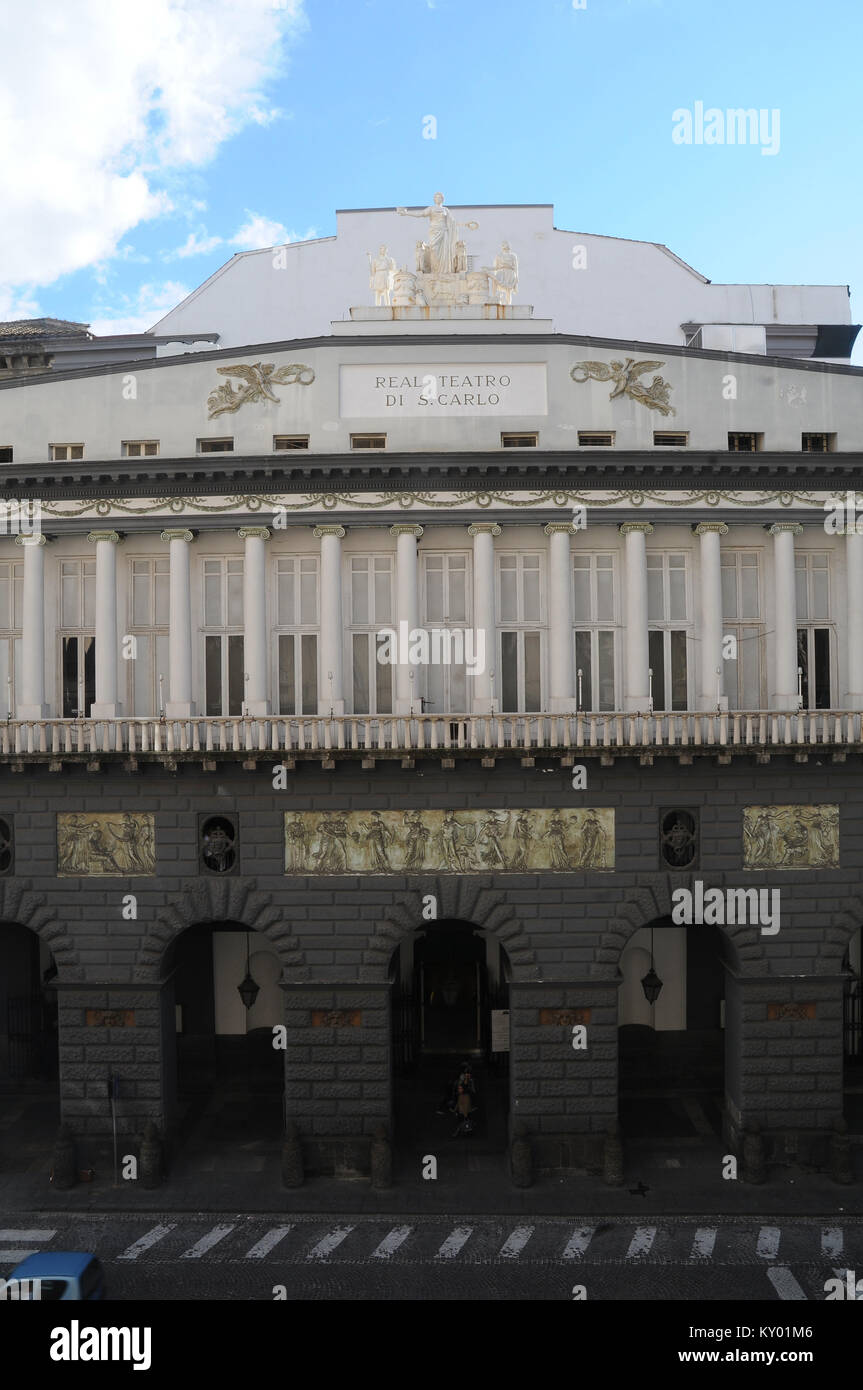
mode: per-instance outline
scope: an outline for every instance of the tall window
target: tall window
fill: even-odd
[[[129,631],[136,639],[135,659],[127,662],[131,711],[138,716],[152,716],[162,713],[169,688],[169,561],[168,556],[131,560],[131,619]]]
[[[652,674],[653,706],[655,710],[685,710],[687,706],[688,683],[687,670],[687,635],[689,626],[686,557],[683,553],[648,553],[647,560],[649,644],[649,663]]]
[[[833,660],[835,637],[833,625],[830,620],[830,586],[829,557],[827,552],[799,552],[795,552],[796,603],[797,609],[797,664],[801,673],[803,709],[832,708]]]
[[[541,559],[539,554],[505,554],[498,555],[498,612],[500,616],[500,668],[501,709],[506,712],[518,711],[537,712],[542,709],[541,672],[541,635],[542,613]]]
[[[318,557],[280,557],[277,561],[277,653],[276,668],[278,675],[277,710],[282,715],[315,715],[318,711]]]
[[[610,711],[615,709],[615,637],[616,609],[614,557],[611,553],[600,554],[576,553],[573,557],[573,599],[576,694],[578,708],[590,711]]]
[[[3,562],[0,566],[0,717],[15,713],[18,698],[21,664],[21,640],[23,585],[23,563]]]
[[[723,637],[734,637],[734,644],[724,643],[724,650],[729,650],[729,656],[723,656],[724,689],[730,709],[755,710],[765,708],[763,684],[764,662],[763,656],[764,630],[761,613],[759,556],[757,552],[723,550],[721,557],[723,624]]]
[[[393,708],[393,665],[378,663],[376,634],[383,628],[393,626],[393,573],[391,556],[361,557],[352,555],[350,565],[351,644],[353,683],[353,713],[378,714],[391,713]]]
[[[427,628],[460,629],[464,634],[461,647],[452,646],[450,654],[463,655],[468,625],[468,556],[464,553],[428,554],[423,555],[424,573],[425,613],[424,621]],[[469,711],[471,694],[465,661],[429,664],[426,674],[427,706],[431,713],[465,713]],[[485,656],[486,665],[493,661],[490,651]],[[479,653],[475,644],[472,654],[475,660]]]
[[[60,662],[63,718],[90,717],[91,706],[95,698],[95,639],[94,635],[96,560],[77,560],[60,561]]]
[[[242,713],[244,698],[243,579],[243,559],[204,559],[203,564],[204,598],[205,696],[205,714],[215,716],[238,715]]]

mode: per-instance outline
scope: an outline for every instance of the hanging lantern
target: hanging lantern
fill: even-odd
[[[247,932],[247,956],[245,977],[237,988],[244,1006],[247,1010],[252,1008],[261,989],[250,975],[249,947],[249,935]]]

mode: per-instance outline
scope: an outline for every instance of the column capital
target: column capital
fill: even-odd
[[[570,535],[576,534],[576,528],[572,523],[564,522],[549,522],[543,528],[544,534],[549,536],[564,533]]]
[[[789,532],[793,535],[803,535],[804,528],[802,524],[793,522],[779,522],[767,525],[766,529],[774,536],[783,532]]]
[[[315,526],[313,530],[313,534],[316,539],[321,539],[324,537],[335,537],[341,540],[346,534],[345,528],[340,525],[322,526]]]
[[[699,536],[711,533],[716,533],[722,536],[727,535],[729,529],[726,523],[719,521],[710,521],[696,524],[692,526],[693,533]]]
[[[405,534],[413,535],[418,540],[424,533],[424,528],[419,525],[404,523],[390,525],[389,534],[396,538]]]
[[[644,521],[633,521],[620,524],[618,529],[620,534],[624,536],[636,532],[640,532],[646,535],[651,535],[654,531],[654,527],[651,523]]]
[[[87,538],[88,542],[93,543],[97,543],[106,541],[115,544],[119,543],[120,539],[119,533],[113,530],[104,530],[102,531],[92,531],[88,533]]]
[[[271,535],[269,528],[263,527],[243,527],[239,528],[237,533],[240,539],[255,538],[263,540],[268,540]]]
[[[489,534],[494,537],[500,536],[502,533],[501,527],[496,523],[484,522],[479,523],[474,523],[468,526],[468,535],[475,536],[482,534]]]
[[[43,534],[36,534],[34,535],[18,535],[15,539],[16,545],[25,546],[45,546],[48,542],[48,538]]]
[[[192,542],[195,538],[194,533],[190,530],[182,528],[163,530],[160,534],[160,540],[165,541],[182,540],[188,542]]]

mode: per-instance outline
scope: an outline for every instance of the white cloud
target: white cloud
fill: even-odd
[[[189,287],[177,281],[165,281],[160,284],[148,283],[140,286],[134,296],[123,295],[118,303],[111,307],[99,306],[94,309],[90,321],[90,331],[96,335],[113,334],[141,333],[146,331],[190,293]]]
[[[281,223],[246,209],[247,220],[230,240],[231,244],[243,250],[251,250],[279,245],[289,240],[290,235],[286,227]]]
[[[176,171],[206,164],[229,138],[250,122],[266,123],[278,114],[265,100],[265,87],[283,63],[282,40],[304,27],[303,0],[241,0],[125,0],[122,4],[77,0],[75,5],[5,6],[3,22],[4,78],[0,94],[0,185],[3,189],[3,214],[0,220],[0,288],[44,286],[68,273],[111,257],[128,230],[171,209],[171,199],[159,183]]]
[[[208,254],[222,244],[223,240],[219,235],[208,236],[204,230],[200,235],[191,232],[182,246],[167,254],[165,259],[182,258],[198,255]]]

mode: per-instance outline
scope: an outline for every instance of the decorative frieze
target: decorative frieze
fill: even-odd
[[[802,869],[839,867],[839,805],[817,805],[763,806],[745,807],[743,814],[743,855],[744,869]]]
[[[135,876],[151,876],[155,874],[155,852],[154,817],[152,813],[58,813],[57,820],[57,849],[58,877]]]
[[[287,874],[377,874],[426,872],[495,873],[611,871],[614,867],[614,811],[610,809],[566,809],[410,810],[401,811],[287,812],[285,816],[285,869]]]

